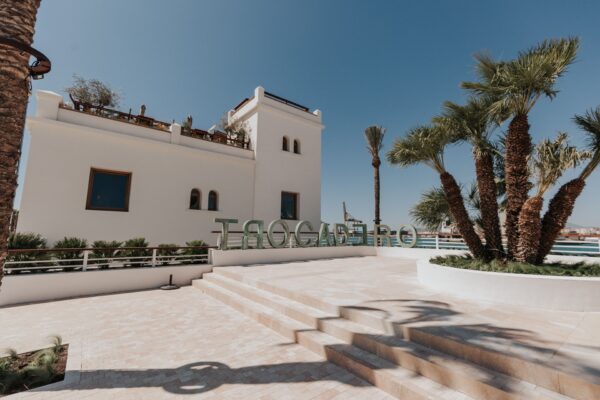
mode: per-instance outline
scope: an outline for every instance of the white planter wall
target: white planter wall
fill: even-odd
[[[4,276],[0,290],[0,306],[32,302],[36,302],[102,294],[151,289],[155,289],[169,282],[169,275],[173,274],[173,282],[178,285],[190,285],[192,280],[200,278],[202,273],[211,271],[213,266],[202,264],[198,265],[145,268],[135,268],[80,272],[43,273],[28,275],[10,275]]]
[[[442,266],[430,263],[427,259],[422,259],[417,262],[417,270],[419,282],[429,288],[468,299],[499,303],[536,308],[554,311],[600,311],[600,278],[546,276],[475,271]]]

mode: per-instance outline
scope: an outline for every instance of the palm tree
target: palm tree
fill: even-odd
[[[475,160],[478,200],[480,204],[481,223],[486,241],[486,247],[496,259],[502,259],[504,255],[499,217],[498,213],[497,188],[494,171],[494,148],[490,140],[490,136],[497,124],[491,119],[489,113],[490,99],[483,97],[475,97],[469,99],[465,106],[461,106],[451,102],[444,102],[444,115],[435,119],[461,139],[471,143]]]
[[[560,133],[554,141],[546,139],[537,145],[531,161],[531,168],[536,177],[537,193],[526,201],[521,209],[519,220],[519,240],[517,249],[516,260],[520,262],[535,263],[542,233],[542,223],[540,215],[543,204],[543,197],[549,188],[553,186],[567,169],[577,167],[584,160],[590,157],[590,153],[578,151],[576,147],[568,145],[566,133]]]
[[[573,118],[576,125],[586,133],[588,139],[587,144],[588,150],[593,154],[590,160],[578,177],[564,184],[550,201],[548,209],[544,215],[542,222],[542,232],[536,259],[536,263],[542,263],[550,251],[560,232],[566,225],[568,219],[572,213],[576,200],[583,190],[587,179],[600,163],[600,105],[595,109],[589,110],[583,115],[577,115]]]
[[[375,215],[374,222],[377,226],[381,223],[380,212],[380,173],[379,169],[381,164],[379,154],[383,146],[383,140],[385,135],[386,129],[380,126],[370,126],[364,130],[364,134],[367,141],[367,147],[372,159],[371,163],[374,170],[374,187],[375,209]]]
[[[499,121],[512,117],[506,139],[505,174],[508,203],[506,213],[506,231],[508,239],[507,251],[510,258],[514,256],[518,242],[518,220],[521,209],[527,199],[530,188],[528,162],[532,149],[532,145],[529,131],[528,114],[542,95],[552,99],[558,94],[554,84],[575,58],[579,42],[577,38],[568,39],[548,40],[520,54],[516,59],[509,62],[497,62],[487,55],[480,54],[476,56],[478,62],[477,71],[480,78],[479,82],[463,82],[462,86],[478,94],[492,97],[496,99],[490,106],[490,114]]]
[[[439,187],[434,187],[421,194],[421,199],[410,209],[410,214],[414,221],[430,231],[439,231],[443,225],[452,219],[447,200],[443,189]]]
[[[17,183],[17,173],[24,126],[24,120],[28,99],[29,55],[14,48],[0,44],[0,285],[3,274],[4,264],[6,260],[10,222]],[[41,0],[3,0],[0,4],[0,36],[19,41],[29,46],[32,44],[37,11]]]
[[[438,125],[427,126],[419,126],[410,130],[406,136],[396,140],[393,147],[387,154],[387,158],[390,163],[404,167],[421,163],[429,166],[439,173],[440,178],[450,211],[459,231],[471,252],[475,258],[487,258],[487,254],[479,237],[475,231],[465,206],[460,188],[455,179],[444,167],[444,150],[447,145],[458,140]]]

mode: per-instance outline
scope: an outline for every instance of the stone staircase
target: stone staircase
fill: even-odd
[[[302,345],[399,399],[506,400],[550,400],[567,399],[590,400],[600,398],[600,386],[546,366],[471,344],[465,341],[435,334],[414,327],[392,326],[380,313],[349,307],[339,307],[308,296],[259,281],[249,281],[229,268],[215,268],[212,273],[204,274],[203,279],[193,280],[193,286],[263,324],[294,342]]]

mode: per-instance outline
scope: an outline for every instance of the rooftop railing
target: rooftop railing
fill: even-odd
[[[269,98],[300,110],[302,111],[309,112],[309,108],[289,100],[268,92],[264,92],[265,97]]]
[[[62,108],[116,121],[133,124],[140,126],[159,130],[165,132],[170,133],[172,124],[167,122],[158,120],[144,115],[136,115],[131,113],[131,108],[128,113],[108,108],[87,103],[79,102],[71,98],[73,104],[72,108],[66,105],[61,105]],[[212,133],[202,130],[182,127],[181,131],[181,135],[197,139],[230,146],[245,149],[249,149],[249,138],[240,139],[219,131]]]
[[[227,145],[244,149],[249,149],[249,138],[240,139],[242,138],[233,137],[223,132],[218,131],[213,133],[204,130],[182,127],[181,131],[181,135],[193,138]]]

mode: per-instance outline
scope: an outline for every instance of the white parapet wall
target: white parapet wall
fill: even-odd
[[[139,290],[154,289],[169,282],[169,275],[173,274],[173,283],[180,285],[190,285],[192,280],[200,278],[202,273],[212,271],[212,266],[205,264],[198,265],[170,266],[147,268],[126,268],[109,270],[77,272],[42,273],[27,275],[10,275],[4,276],[0,290],[0,306],[60,299]]]
[[[232,250],[211,250],[210,259],[213,266],[231,266],[244,265],[263,264],[331,258],[355,257],[366,256],[373,256],[377,255],[377,251],[375,247],[359,246],[341,246],[339,247],[318,247],[296,248],[264,249]]]
[[[432,289],[469,299],[556,311],[592,311],[596,312],[600,311],[600,278],[590,277],[578,277],[550,276],[488,272],[462,269],[432,264],[426,259],[421,259],[417,261],[418,282]]]

